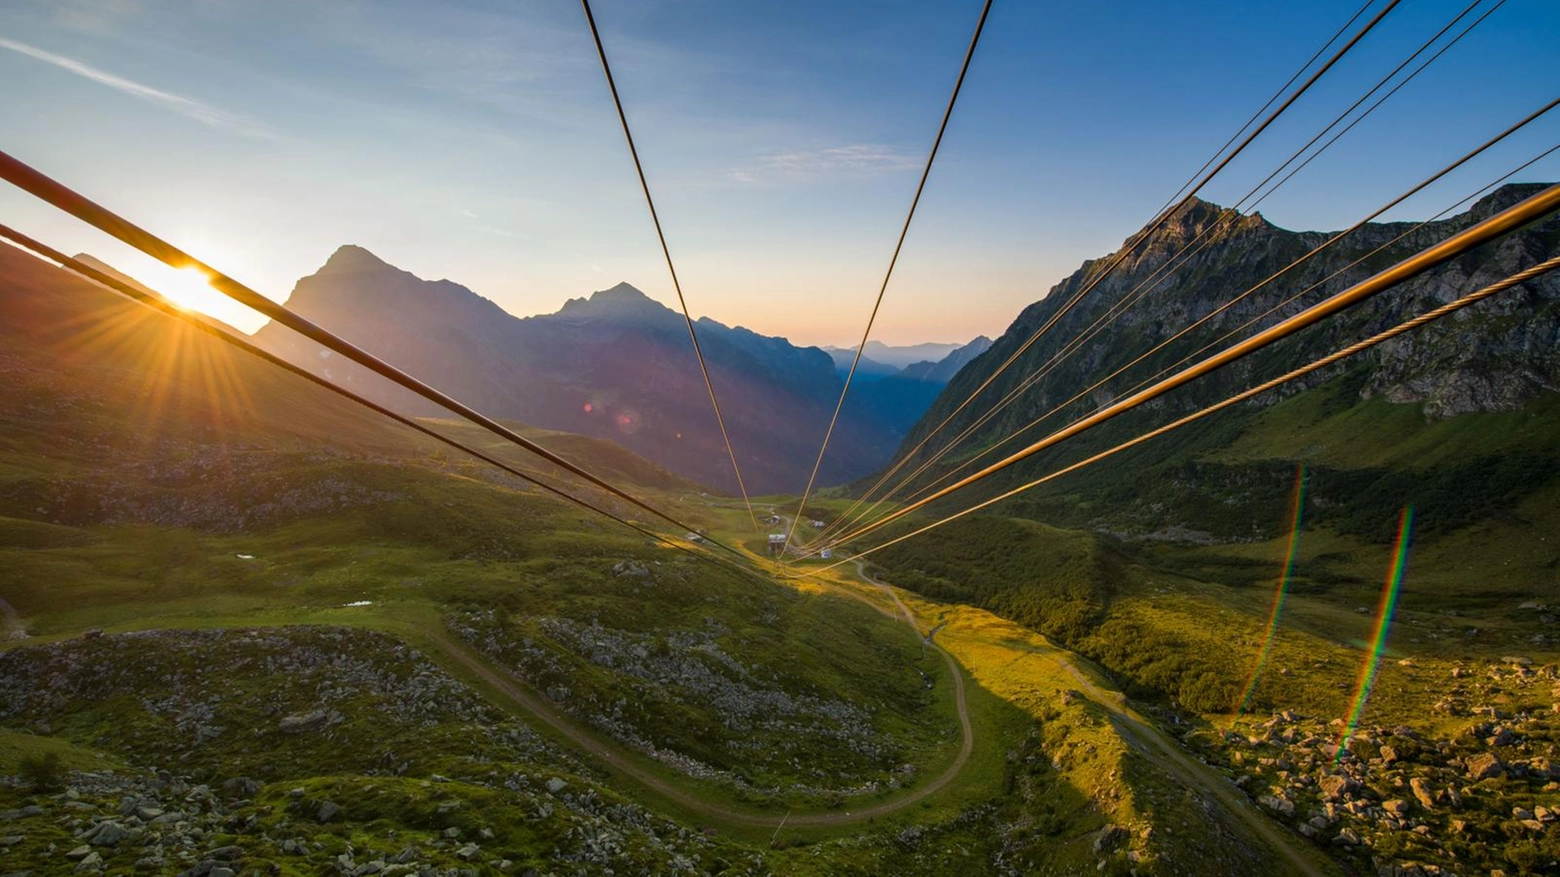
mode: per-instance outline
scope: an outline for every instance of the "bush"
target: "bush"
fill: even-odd
[[[52,752],[39,755],[31,755],[23,757],[19,764],[18,773],[22,780],[29,785],[34,792],[41,793],[55,791],[62,787],[64,771],[59,754]]]
[[[1227,712],[1234,708],[1236,699],[1239,694],[1239,686],[1229,678],[1211,671],[1206,671],[1195,677],[1188,675],[1183,677],[1179,692],[1179,700],[1183,706],[1196,712],[1209,713],[1218,713]]]

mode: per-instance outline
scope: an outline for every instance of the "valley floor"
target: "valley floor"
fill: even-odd
[[[569,783],[629,792],[633,798],[721,836],[775,873],[886,873],[895,857],[911,872],[952,863],[953,849],[968,847],[970,832],[1010,849],[1011,858],[993,871],[1062,873],[1130,865],[1156,873],[1182,873],[1177,861],[1223,862],[1223,874],[1262,862],[1299,874],[1332,873],[1329,864],[1265,821],[1221,777],[1188,758],[1137,715],[1086,665],[1041,637],[980,610],[934,604],[870,578],[829,574],[796,582],[810,600],[842,595],[914,628],[917,642],[944,657],[958,731],[943,749],[945,766],[930,779],[861,801],[843,800],[823,810],[748,805],[670,770],[568,715],[470,645],[401,611],[357,616],[355,624],[407,637],[455,676],[471,683],[494,706],[543,733],[549,758],[575,764]],[[458,868],[478,861],[500,869],[522,868],[525,832],[493,835],[503,851],[487,852],[481,839],[450,838],[392,821],[368,822],[342,797],[406,783],[373,770],[357,779],[261,780],[229,776],[239,795],[208,791],[207,824],[178,834],[126,802],[151,801],[142,809],[167,811],[167,791],[202,787],[193,780],[146,779],[128,765],[76,775],[66,796],[31,797],[12,786],[8,858],[31,863],[34,874],[140,862],[142,869],[204,867],[331,861],[356,873],[414,871],[398,865]],[[238,619],[208,616],[166,616],[145,621],[174,629],[170,634],[117,633],[86,641],[62,633],[8,645],[10,660],[33,660],[41,647],[57,676],[87,673],[86,667],[59,670],[60,655],[219,633]],[[310,635],[295,622],[341,619],[341,610],[324,610],[315,617],[276,618],[277,634],[233,632],[242,641]],[[448,780],[472,795],[515,793],[471,775],[472,767],[451,767]],[[97,732],[111,759],[148,754],[117,732]],[[1034,814],[1001,802],[1004,787],[1014,799],[1040,800],[1053,825],[1036,825]],[[894,838],[891,857],[859,849],[861,825],[872,835]],[[65,718],[58,728],[34,721],[32,729],[90,738],[77,719]],[[37,696],[12,669],[5,681],[31,705]],[[212,751],[206,756],[216,777],[241,767]],[[533,862],[561,863],[566,846],[542,853],[531,843]],[[633,854],[616,865],[643,874],[650,861]],[[1183,835],[1153,830],[1175,812]],[[63,835],[55,827],[61,807],[76,814]],[[227,843],[202,852],[200,839],[220,834]],[[204,746],[163,751],[164,756],[188,758]],[[413,852],[388,850],[393,837],[405,837]],[[20,736],[29,749],[57,738]],[[74,758],[98,757],[96,747],[72,752]],[[353,821],[346,834],[331,829],[338,819]],[[1036,754],[1015,766],[1015,754],[1027,750]],[[502,721],[493,716],[478,723],[485,730]],[[310,790],[317,784],[331,789],[325,798]],[[321,820],[327,804],[342,809]],[[354,721],[343,709],[333,721]],[[298,787],[309,805],[300,812]],[[457,716],[471,707],[447,707]]]

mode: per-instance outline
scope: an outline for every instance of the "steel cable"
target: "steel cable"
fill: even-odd
[[[624,109],[590,5],[589,0],[581,0],[584,12],[646,202],[669,273],[685,320],[687,329],[724,443],[730,459],[740,492],[754,530],[758,530],[757,521],[708,368],[680,282]]]

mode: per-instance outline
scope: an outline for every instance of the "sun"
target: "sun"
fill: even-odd
[[[167,268],[157,273],[161,275],[153,279],[149,286],[182,308],[208,314],[226,298],[211,286],[207,275],[198,268],[192,266],[181,269]]]
[[[237,319],[243,319],[248,313],[248,309],[222,294],[210,285],[209,275],[198,267],[174,268],[160,264],[142,266],[136,273],[135,279],[182,309],[202,314],[232,324]]]

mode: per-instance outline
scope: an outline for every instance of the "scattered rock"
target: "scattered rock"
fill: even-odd
[[[1120,826],[1111,824],[1104,827],[1096,834],[1093,844],[1093,850],[1095,854],[1101,854],[1114,848],[1129,835],[1127,830]]]
[[[612,569],[613,575],[618,577],[627,576],[642,578],[648,577],[651,573],[650,569],[645,565],[633,560],[624,560],[615,564]]]
[[[316,821],[323,823],[327,823],[341,813],[341,807],[330,801],[325,801],[318,809],[316,813]]]
[[[115,846],[128,836],[129,832],[115,821],[105,820],[98,825],[82,837],[87,840],[94,846]]]
[[[556,794],[562,791],[569,784],[564,780],[557,777],[553,777],[547,781],[546,788],[549,793]]]
[[[1351,779],[1343,775],[1333,774],[1321,778],[1318,783],[1323,799],[1329,801],[1337,801],[1346,799],[1358,788],[1357,784]]]
[[[1473,755],[1466,759],[1466,773],[1469,778],[1476,781],[1503,776],[1505,772],[1505,767],[1498,757],[1491,753],[1486,752]]]
[[[234,798],[251,798],[263,788],[261,783],[248,777],[235,777],[224,782],[221,787],[224,793]]]
[[[281,719],[278,728],[283,734],[297,734],[321,730],[327,725],[330,719],[330,714],[324,710],[315,710],[307,713],[291,715]]]
[[[1293,802],[1280,795],[1263,795],[1257,799],[1259,804],[1272,811],[1287,817],[1293,817],[1295,810]]]

